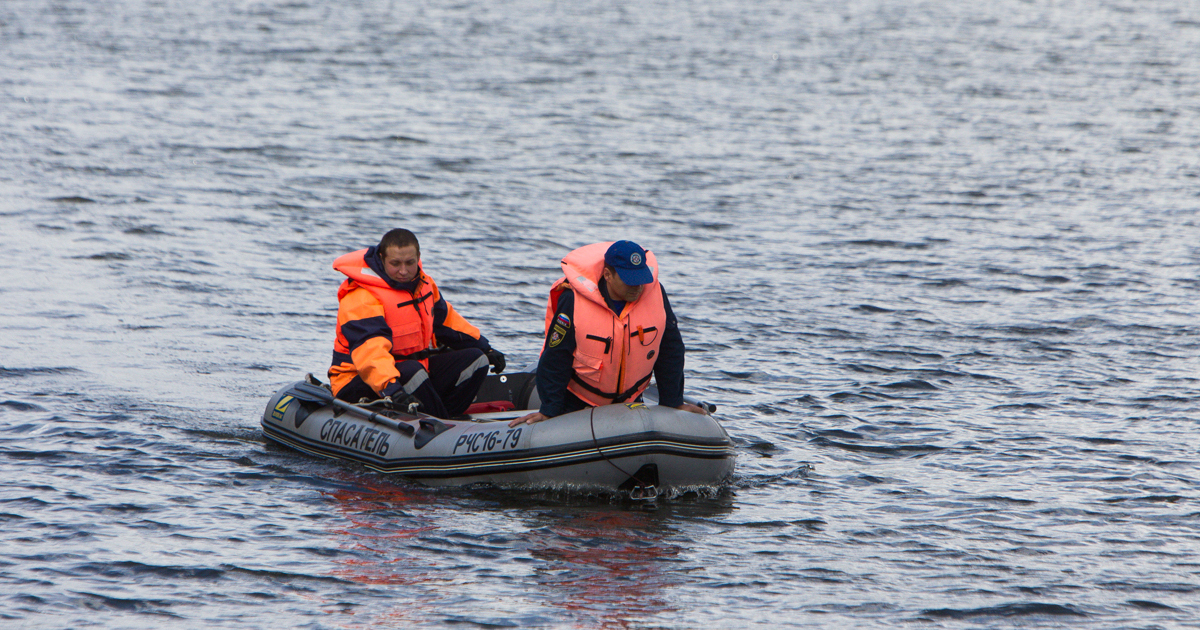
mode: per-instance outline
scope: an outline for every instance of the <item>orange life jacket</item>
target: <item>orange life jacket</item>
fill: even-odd
[[[365,383],[378,392],[399,375],[394,361],[405,359],[419,360],[428,370],[427,350],[435,348],[433,306],[442,298],[435,282],[420,269],[415,293],[394,289],[366,263],[365,249],[343,255],[334,262],[333,267],[347,276],[338,291],[339,304],[347,295],[359,289],[370,292],[382,307],[384,318],[393,335],[383,349],[367,352],[375,358],[367,365],[357,365],[355,361],[345,362],[332,366],[329,374],[334,392],[338,391],[357,376],[362,376]],[[334,350],[335,356],[352,354],[342,331],[343,318],[339,317]],[[476,329],[456,314],[452,313],[456,329],[479,334]],[[378,308],[367,304],[367,309],[378,313]],[[349,322],[360,318],[351,314]]]
[[[564,277],[555,282],[551,291],[546,316],[546,333],[550,332],[560,294],[565,290],[574,291],[574,325],[576,346],[573,363],[573,374],[567,388],[587,404],[598,406],[635,400],[646,389],[651,378],[666,324],[666,314],[658,279],[658,266],[654,254],[646,250],[646,260],[655,280],[646,286],[638,300],[626,303],[622,313],[616,314],[609,308],[598,286],[604,266],[604,256],[611,243],[597,243],[574,250],[561,260]]]
[[[334,263],[334,268],[349,277],[339,288],[338,295],[339,301],[352,290],[359,287],[367,290],[378,299],[384,309],[386,322],[392,331],[392,346],[391,353],[399,359],[434,347],[433,318],[432,307],[441,296],[436,285],[421,269],[419,273],[419,281],[414,293],[394,289],[368,266],[364,257],[366,249],[340,256]],[[348,352],[344,345],[339,351]],[[422,362],[427,365],[427,358]]]

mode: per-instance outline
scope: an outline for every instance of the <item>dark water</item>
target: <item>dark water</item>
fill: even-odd
[[[0,7],[0,627],[11,628],[305,627],[770,628],[994,627],[1178,628],[1200,621],[1200,472],[1196,466],[1200,379],[1200,5],[1194,2],[1077,1],[515,2],[6,0]],[[736,479],[720,491],[637,504],[615,499],[482,488],[439,492],[264,444],[257,425],[266,398],[278,385],[327,368],[336,309],[333,259],[399,225],[419,233],[426,265],[450,298],[518,366],[536,358],[545,292],[565,251],[592,241],[631,238],[656,251],[688,344],[688,390],[716,404],[740,451]]]

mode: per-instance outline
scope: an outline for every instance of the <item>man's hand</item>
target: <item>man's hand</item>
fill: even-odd
[[[500,352],[494,349],[490,349],[485,355],[492,366],[492,372],[498,374],[502,372],[506,365],[505,356]]]
[[[550,418],[539,412],[534,412],[510,422],[508,426],[511,427],[515,427],[522,424],[532,424],[549,419]]]

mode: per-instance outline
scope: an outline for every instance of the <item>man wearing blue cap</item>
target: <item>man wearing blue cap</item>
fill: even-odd
[[[701,408],[683,401],[685,347],[665,292],[658,281],[658,267],[655,256],[629,240],[588,245],[570,252],[562,261],[564,276],[553,284],[547,306],[544,345],[537,371],[537,390],[542,402],[539,410],[511,422],[510,426],[526,423],[530,424],[591,406],[638,401],[653,376],[659,388],[659,404],[705,414]]]

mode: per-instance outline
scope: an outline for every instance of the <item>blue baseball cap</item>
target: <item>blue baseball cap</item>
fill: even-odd
[[[622,282],[630,286],[644,285],[652,283],[654,279],[653,273],[647,264],[647,257],[644,249],[632,241],[622,240],[613,243],[606,252],[604,261],[606,265],[613,268]]]

